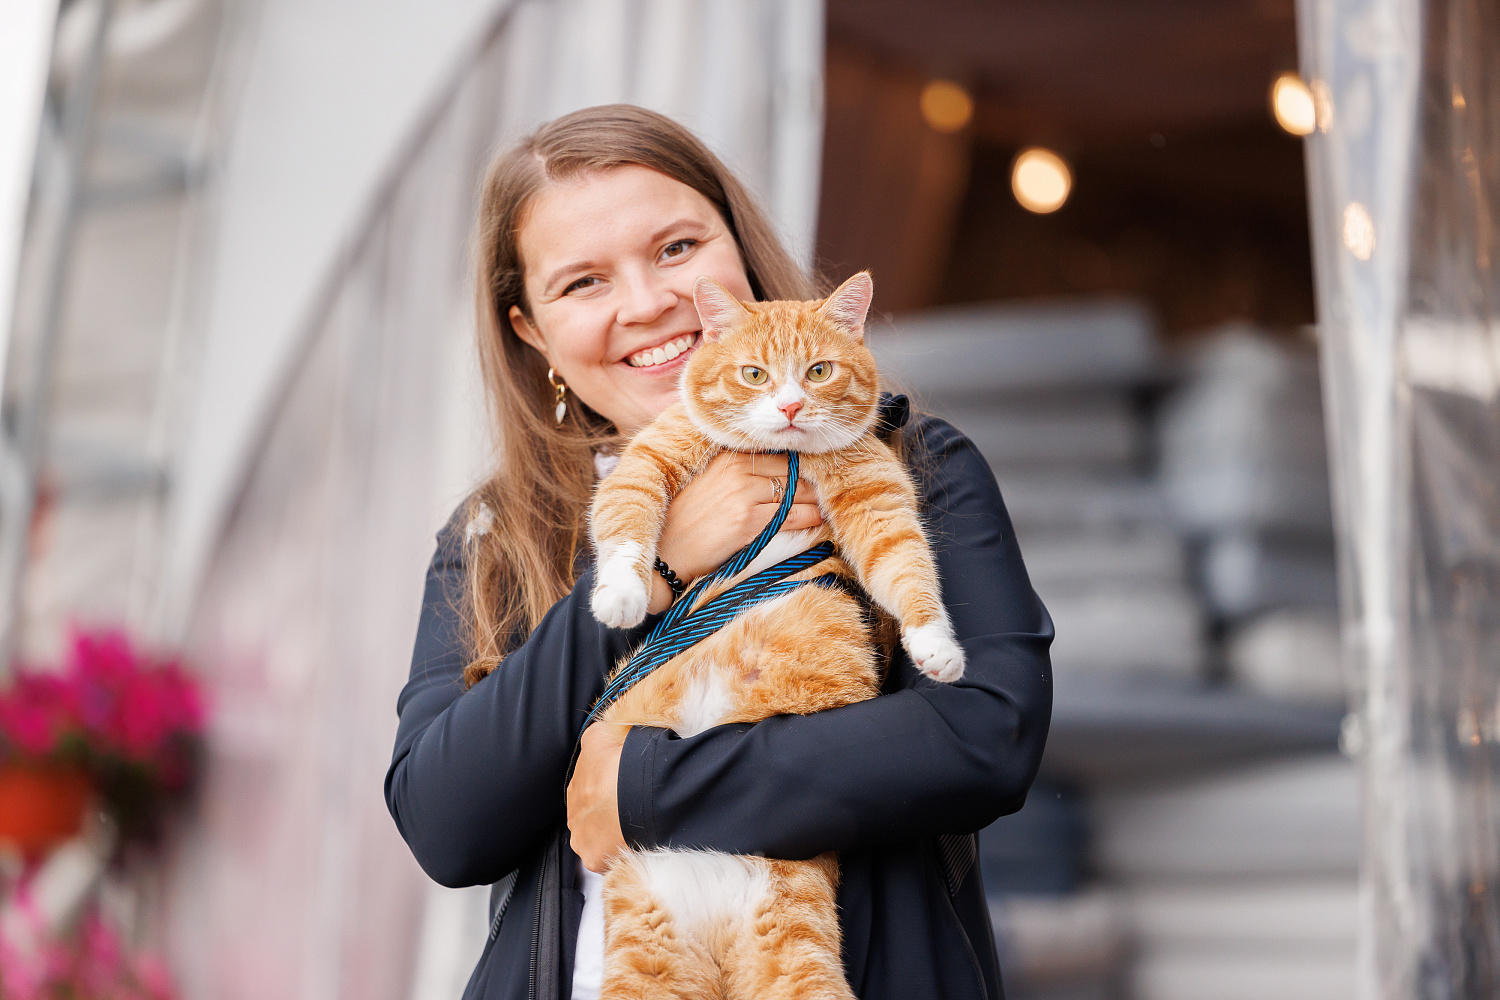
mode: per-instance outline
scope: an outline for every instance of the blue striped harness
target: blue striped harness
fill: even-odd
[[[787,452],[788,461],[787,486],[775,515],[758,536],[717,569],[701,579],[673,605],[608,684],[581,728],[593,723],[614,702],[661,665],[711,635],[743,611],[809,584],[828,587],[843,586],[841,578],[831,572],[808,580],[788,580],[789,577],[830,557],[834,552],[833,543],[826,540],[749,577],[697,609],[692,610],[699,596],[716,581],[727,579],[744,570],[778,532],[792,508],[799,469],[799,455],[794,451]]]

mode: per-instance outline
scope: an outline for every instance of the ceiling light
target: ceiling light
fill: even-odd
[[[1351,202],[1344,211],[1342,234],[1344,244],[1354,257],[1361,261],[1368,261],[1372,256],[1376,240],[1375,226],[1367,208],[1359,202]]]
[[[973,114],[973,100],[967,91],[960,85],[950,80],[938,79],[930,82],[924,87],[920,97],[920,107],[923,117],[929,126],[938,132],[949,133],[960,131],[970,122]]]
[[[1072,177],[1068,164],[1057,154],[1041,147],[1031,147],[1020,152],[1014,161],[1011,178],[1014,195],[1023,208],[1035,213],[1044,214],[1057,210],[1065,203],[1071,191]]]
[[[1291,135],[1304,136],[1311,134],[1317,126],[1317,119],[1312,92],[1296,73],[1286,72],[1277,77],[1271,88],[1271,103],[1276,122]]]

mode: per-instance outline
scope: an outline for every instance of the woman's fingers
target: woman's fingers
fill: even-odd
[[[787,456],[783,454],[737,454],[738,463],[743,471],[758,477],[785,479],[789,469]]]
[[[794,504],[782,526],[782,530],[799,530],[818,526],[823,523],[823,517],[816,503],[798,501]],[[778,508],[777,504],[756,504],[753,512],[758,522],[762,525],[768,523]]]
[[[600,873],[605,871],[611,859],[625,849],[618,811],[617,789],[620,754],[629,729],[625,726],[596,723],[585,729],[580,741],[580,752],[573,776],[566,791],[567,817],[572,847],[589,870]]]
[[[773,510],[779,505],[784,494],[785,481],[756,476],[748,480],[748,497],[757,507],[768,503]],[[792,501],[797,505],[817,505],[816,489],[809,483],[799,479],[796,484],[796,493]]]

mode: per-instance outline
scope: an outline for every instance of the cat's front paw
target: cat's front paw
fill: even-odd
[[[608,627],[627,628],[638,624],[646,617],[649,601],[649,590],[639,577],[635,567],[635,559],[624,555],[618,555],[603,561],[600,565],[591,599],[591,607],[596,618]]]
[[[965,659],[963,650],[955,641],[948,626],[940,621],[927,625],[903,630],[903,644],[921,672],[935,680],[947,683],[960,679],[964,675]]]

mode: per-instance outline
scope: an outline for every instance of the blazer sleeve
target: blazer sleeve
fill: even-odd
[[[461,678],[467,660],[461,611],[464,581],[463,526],[457,514],[440,535],[428,573],[409,680],[399,696],[396,746],[384,785],[386,801],[397,826],[422,868],[437,882],[452,887],[494,883],[518,865],[542,835],[555,828],[565,814],[564,777],[581,724],[600,693],[610,665],[642,637],[652,620],[631,631],[608,630],[595,620],[588,606],[593,572],[584,572],[570,594],[559,601],[526,640],[510,652],[492,673],[466,691]]]
[[[618,784],[621,823],[627,841],[638,847],[699,847],[788,859],[809,858],[821,852],[979,830],[999,816],[1020,809],[1038,767],[1049,726],[1052,694],[1049,649],[1053,633],[1051,619],[1031,588],[1001,495],[986,462],[968,440],[943,421],[924,418],[906,432],[948,610],[967,660],[965,677],[953,684],[937,683],[919,674],[903,651],[896,654],[883,694],[871,700],[807,716],[777,716],[753,725],[725,725],[684,740],[663,729],[633,728],[623,749]]]

